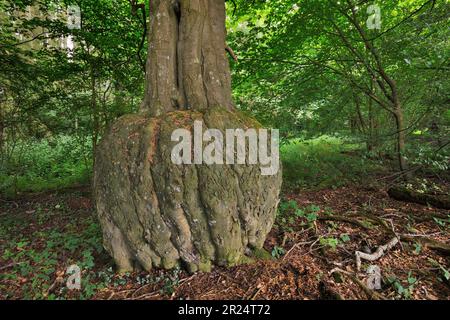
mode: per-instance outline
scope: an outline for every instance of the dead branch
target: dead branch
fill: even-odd
[[[403,234],[396,235],[386,222],[386,221],[374,215],[369,213],[365,213],[366,217],[371,220],[383,227],[384,230],[389,234],[394,237],[399,237],[401,241],[413,243],[420,243],[426,247],[438,251],[447,255],[450,255],[450,244],[445,243],[423,236],[413,237],[409,235]]]
[[[303,245],[310,245],[315,243],[319,240],[316,240],[314,241],[300,242],[293,245],[287,252],[284,256],[282,260],[282,261],[286,260],[287,257],[296,249],[300,246]]]
[[[235,62],[239,61],[238,60],[238,57],[237,56],[234,52],[232,48],[226,44],[225,50],[228,52]]]
[[[370,254],[364,253],[366,252],[356,251],[355,253],[357,270],[359,271],[361,267],[361,259],[367,260],[370,261],[375,261],[385,255],[388,251],[394,247],[399,243],[399,239],[396,237],[392,238],[387,244],[380,246],[378,248],[374,253]]]
[[[440,252],[447,255],[450,255],[450,244],[444,243],[424,236],[420,236],[400,235],[401,240],[406,242],[417,243],[417,242],[430,249],[432,249]]]
[[[9,264],[8,264],[1,267],[0,266],[0,271],[13,267],[20,264],[21,264],[25,262],[14,262]]]

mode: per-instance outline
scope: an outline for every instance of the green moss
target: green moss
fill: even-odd
[[[204,260],[206,261],[201,261],[198,266],[198,270],[201,272],[210,272],[212,268],[210,260]]]
[[[235,266],[241,264],[242,259],[243,255],[242,255],[237,251],[230,251],[226,256],[227,265],[230,266]]]
[[[239,264],[252,264],[256,262],[254,258],[244,255],[240,258],[238,265]]]
[[[273,258],[271,254],[263,248],[256,248],[252,250],[252,256],[257,259],[260,260],[272,260]]]

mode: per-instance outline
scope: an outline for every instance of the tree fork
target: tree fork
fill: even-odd
[[[141,106],[141,111],[152,116],[157,116],[176,110],[204,110],[211,107],[219,106],[230,110],[234,109],[231,91],[231,79],[228,59],[226,55],[225,5],[224,1],[210,0],[155,0],[150,2],[150,15],[149,44],[147,66],[147,82],[144,100]]]

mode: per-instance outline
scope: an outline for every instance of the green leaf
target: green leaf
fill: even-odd
[[[341,241],[345,243],[350,241],[350,238],[348,234],[341,234],[340,237]]]

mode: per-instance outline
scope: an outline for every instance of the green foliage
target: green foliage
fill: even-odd
[[[412,294],[417,283],[417,278],[413,277],[411,272],[409,272],[406,281],[401,281],[401,280],[394,276],[388,277],[388,284],[390,284],[396,291],[398,295],[402,298],[406,299],[410,299],[412,298]],[[407,283],[404,286],[403,282]]]
[[[432,266],[437,267],[443,279],[447,281],[448,282],[450,282],[450,270],[441,264],[437,261],[431,258],[428,258],[428,260]]]
[[[445,81],[449,69],[448,30],[448,11],[444,2],[399,1],[383,0],[375,3],[381,8],[381,30],[371,30],[365,25],[368,18],[367,9],[371,2],[361,4],[355,1],[331,2],[316,0],[291,1],[277,0],[250,5],[244,1],[238,1],[238,13],[230,16],[228,23],[231,44],[240,58],[240,62],[234,65],[235,95],[239,107],[252,113],[265,125],[280,128],[284,140],[301,137],[308,139],[319,135],[336,133],[365,143],[369,152],[376,155],[387,150],[387,154],[392,154],[395,147],[396,131],[395,122],[390,111],[390,95],[382,93],[390,86],[380,74],[384,73],[395,80],[407,125],[406,136],[413,136],[413,132],[425,132],[434,128],[432,134],[421,135],[421,140],[416,143],[413,138],[407,140],[407,150],[405,156],[413,163],[424,163],[442,171],[448,167],[448,155],[432,152],[448,142],[448,105],[446,94],[449,90],[449,82]],[[371,45],[375,50],[366,50]],[[352,3],[355,10],[351,12]]]
[[[37,140],[21,141],[17,142],[9,155],[2,158],[0,164],[3,169],[0,173],[0,192],[8,194],[13,194],[19,192],[36,192],[47,190],[57,189],[77,184],[87,183],[90,178],[91,165],[89,145],[87,140],[81,143],[78,139],[70,136],[58,136],[48,140]]]
[[[348,234],[341,234],[340,236],[340,240],[344,243],[349,242],[351,240]]]
[[[285,254],[285,252],[284,248],[277,246],[275,246],[272,250],[271,254],[274,258],[278,259]]]
[[[323,210],[318,206],[313,204],[305,207],[304,208],[300,208],[295,200],[290,200],[286,201],[282,200],[279,205],[278,212],[275,223],[282,231],[287,232],[291,232],[298,227],[303,227],[305,226],[312,227],[314,223],[319,217],[319,213],[323,211],[327,215],[327,210]]]
[[[368,176],[370,172],[379,167],[376,163],[358,155],[351,155],[352,152],[357,152],[358,145],[346,144],[339,138],[324,136],[316,139],[301,141],[295,140],[281,147],[281,157],[283,165],[283,177],[284,187],[289,188],[319,188],[338,187],[353,182],[359,182]]]
[[[165,295],[171,296],[175,290],[175,288],[179,285],[180,277],[180,273],[181,273],[180,269],[174,269],[170,274],[166,275],[163,278],[163,285],[161,289],[161,293]]]
[[[67,24],[66,8],[71,2],[55,0],[38,0],[20,1],[0,0],[0,179],[0,192],[7,190],[8,194],[20,191],[38,191],[67,186],[80,181],[88,182],[92,155],[99,138],[108,125],[119,116],[135,110],[143,93],[144,74],[142,57],[146,51],[144,31],[140,19],[130,14],[129,2],[117,0],[85,0],[77,2],[82,13],[82,28],[70,29]],[[70,38],[75,45],[70,52],[64,44]],[[32,19],[25,18],[27,9]],[[60,13],[55,20],[57,7]],[[29,41],[36,34],[36,39]]]
[[[331,248],[333,251],[336,250],[336,249],[339,244],[339,239],[337,239],[333,237],[321,237],[319,241],[319,243],[323,246]]]
[[[52,208],[45,210],[38,207],[31,213],[36,221],[41,221],[45,225],[31,234],[17,233],[17,230],[22,230],[26,217],[13,217],[8,215],[0,217],[0,234],[7,240],[3,245],[3,250],[0,260],[4,264],[12,265],[0,275],[2,279],[30,278],[32,280],[25,283],[22,289],[28,299],[49,299],[56,298],[56,295],[48,295],[47,291],[53,283],[61,257],[71,257],[65,261],[65,269],[71,264],[77,264],[83,270],[82,279],[82,298],[88,298],[92,296],[97,286],[95,279],[89,272],[96,263],[93,255],[94,251],[98,254],[103,252],[100,227],[91,217],[85,219],[81,226],[76,219],[66,224],[64,232],[46,228],[45,221],[49,219],[63,219],[67,213],[63,210]],[[57,296],[61,298],[62,297],[58,292]]]

